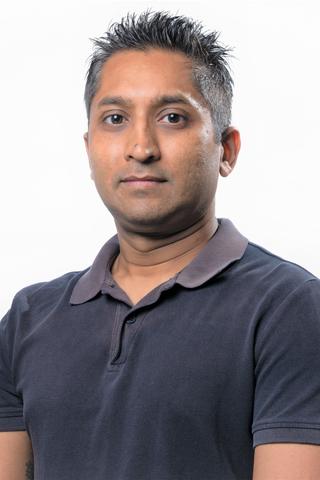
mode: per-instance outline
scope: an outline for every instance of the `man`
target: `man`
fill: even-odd
[[[228,220],[215,217],[214,199],[219,175],[228,176],[235,165],[240,147],[239,131],[230,126],[232,83],[227,63],[228,51],[219,44],[215,33],[203,33],[201,25],[184,17],[161,12],[147,12],[138,17],[129,15],[97,41],[88,75],[85,94],[88,117],[88,131],[84,137],[93,179],[101,198],[114,217],[118,234],[104,245],[91,267],[81,272],[72,272],[54,280],[26,287],[15,296],[11,309],[1,323],[0,410],[0,479],[76,480],[275,480],[320,479],[320,281],[300,267],[286,261],[249,242]]]

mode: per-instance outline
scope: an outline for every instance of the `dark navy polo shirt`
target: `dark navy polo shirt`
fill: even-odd
[[[320,281],[307,271],[247,241],[228,220],[221,219],[216,233],[193,261],[179,273],[150,292],[134,306],[112,278],[110,268],[119,250],[116,236],[105,244],[91,267],[81,272],[71,272],[51,281],[28,286],[16,294],[11,308],[0,324],[0,431],[28,430],[33,445],[36,480],[250,480],[252,473],[254,447],[259,444],[277,442],[320,443]]]

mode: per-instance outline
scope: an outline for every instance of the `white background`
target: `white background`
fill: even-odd
[[[82,135],[87,128],[83,96],[87,60],[92,50],[90,38],[100,36],[112,21],[117,21],[129,11],[139,12],[149,7],[187,15],[202,21],[206,28],[220,31],[223,44],[234,47],[233,71],[235,83],[233,123],[242,132],[242,148],[237,167],[229,179],[221,179],[217,199],[217,216],[230,218],[249,239],[288,259],[300,264],[320,277],[319,245],[320,241],[319,196],[319,139],[320,69],[319,10],[317,0],[257,0],[141,2],[116,2],[93,0],[57,0],[50,2],[39,0],[17,0],[2,6],[0,19],[1,99],[1,121],[0,232],[1,241],[0,258],[0,317],[5,314],[15,293],[24,286],[56,277],[68,271],[82,270],[91,264],[99,249],[115,231],[112,219],[102,203],[91,180]]]

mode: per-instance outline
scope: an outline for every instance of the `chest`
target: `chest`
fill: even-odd
[[[132,312],[128,307],[101,301],[99,307],[84,315],[74,309],[67,323],[54,314],[26,338],[21,347],[15,370],[18,388],[23,397],[26,421],[30,426],[40,418],[70,423],[71,419],[83,418],[89,424],[95,416],[103,414],[103,418],[116,418],[121,411],[129,411],[134,405],[134,410],[139,418],[161,412],[167,418],[178,415],[191,419],[195,417],[221,419],[230,409],[235,410],[234,399],[240,396],[247,404],[249,413],[253,382],[252,345],[249,340],[246,322],[235,313],[226,315],[219,304],[214,304],[208,299],[200,305],[192,299],[177,304],[168,298],[164,308],[151,307]]]

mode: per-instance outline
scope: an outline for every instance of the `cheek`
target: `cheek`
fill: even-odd
[[[90,143],[88,153],[90,160],[90,164],[93,171],[97,179],[100,177],[112,177],[113,173],[121,165],[121,159],[123,158],[122,151],[121,142],[110,142],[106,139],[92,138],[91,145]]]
[[[109,135],[105,132],[102,132],[97,129],[92,128],[92,130],[89,135],[90,140],[88,146],[89,144],[89,151],[92,157],[93,158],[100,162],[107,161],[107,159],[120,158],[118,157],[123,156],[123,139],[115,135]]]
[[[185,175],[189,177],[191,182],[197,184],[203,188],[207,185],[212,185],[212,182],[218,177],[220,158],[220,149],[215,147],[209,142],[198,142],[193,144],[191,148],[185,150],[184,164],[185,168],[184,167]]]

